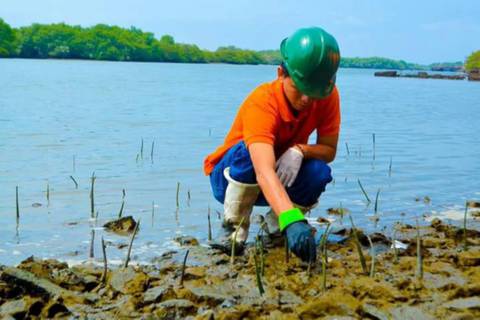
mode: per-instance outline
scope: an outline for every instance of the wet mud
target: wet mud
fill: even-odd
[[[355,242],[349,229],[341,231],[349,239],[341,244],[327,243],[326,256],[319,247],[317,262],[310,267],[291,255],[287,263],[285,249],[281,247],[265,249],[253,245],[231,265],[229,256],[192,241],[179,241],[181,249],[167,253],[155,259],[151,265],[109,268],[105,278],[103,266],[86,263],[72,267],[55,260],[39,260],[32,257],[14,267],[2,266],[0,270],[0,318],[5,319],[29,319],[52,318],[87,319],[320,319],[480,319],[480,231],[464,230],[435,219],[431,225],[419,228],[420,242],[417,238],[417,228],[407,225],[398,225],[394,240],[380,233],[366,235],[357,231],[368,269],[367,274],[362,270]],[[186,250],[190,250],[186,265],[182,273],[182,264]],[[259,281],[264,289],[263,295],[259,289]],[[376,267],[371,271],[372,261]],[[180,280],[183,272],[183,285]],[[374,250],[369,246],[372,241]]]

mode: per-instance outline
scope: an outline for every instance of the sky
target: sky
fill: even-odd
[[[172,35],[177,42],[197,44],[200,48],[213,50],[220,46],[233,45],[241,48],[258,50],[278,48],[280,42],[298,28],[308,26],[320,26],[335,36],[339,44],[342,56],[349,57],[360,57],[379,56],[425,64],[435,62],[462,61],[472,52],[480,49],[480,0],[415,0],[355,0],[317,1],[265,0],[189,0],[164,1],[160,0],[81,0],[0,0],[0,17],[15,28],[33,23],[62,23],[89,26],[101,23],[126,27],[134,26],[153,33],[159,38],[166,33]]]

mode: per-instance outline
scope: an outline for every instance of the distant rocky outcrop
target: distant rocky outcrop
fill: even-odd
[[[467,76],[463,74],[452,75],[440,74],[430,74],[424,71],[422,71],[415,73],[400,74],[399,72],[395,71],[379,71],[374,73],[375,76],[380,77],[403,77],[410,78],[433,79],[437,79],[460,80],[464,80]],[[480,74],[477,75],[480,77]]]
[[[374,75],[380,77],[398,77],[399,75],[397,71],[377,71],[379,72],[375,72]]]
[[[472,69],[468,74],[468,80],[471,81],[480,81],[480,69]]]

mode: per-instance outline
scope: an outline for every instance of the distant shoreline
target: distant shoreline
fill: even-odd
[[[35,23],[29,26],[13,28],[0,18],[0,33],[2,37],[0,44],[0,57],[14,58],[41,59],[112,61],[154,62],[191,63],[219,63],[245,65],[279,65],[282,60],[279,50],[255,50],[243,49],[233,46],[223,46],[213,50],[202,49],[195,44],[179,43],[170,35],[164,35],[157,39],[152,32],[147,32],[135,27],[125,28],[103,24],[98,24],[90,27],[74,26],[63,23],[45,24]],[[425,65],[375,56],[373,57],[342,57],[340,61],[340,67],[349,68],[392,70],[408,70],[457,71],[463,69],[464,61],[434,63]]]
[[[278,63],[259,63],[255,64],[245,63],[214,62],[191,62],[169,61],[149,61],[119,60],[110,60],[90,59],[68,58],[36,58],[14,57],[0,57],[0,61],[3,60],[28,60],[51,61],[69,61],[92,62],[98,62],[121,63],[149,63],[182,64],[207,65],[227,65],[250,66],[275,66],[280,64]],[[413,71],[426,70],[438,72],[450,72],[463,73],[463,71],[447,71],[443,70],[423,69],[414,69],[416,68],[408,69],[385,68],[362,66],[344,66],[340,65],[340,69],[354,69],[377,70],[384,70],[407,71]]]

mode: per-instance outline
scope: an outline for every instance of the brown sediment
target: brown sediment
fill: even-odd
[[[338,207],[340,208],[328,208],[327,210],[327,214],[334,215],[338,215],[342,216],[350,213],[350,210],[346,208]],[[320,220],[319,222],[321,222]]]
[[[264,276],[259,271],[259,248],[250,247],[230,265],[228,256],[203,246],[185,244],[180,251],[158,258],[153,265],[110,269],[102,280],[103,266],[84,265],[72,267],[55,260],[39,260],[29,258],[16,267],[0,267],[0,317],[29,318],[76,318],[109,319],[117,318],[216,319],[316,319],[320,318],[417,319],[480,319],[480,244],[477,238],[471,236],[468,248],[462,246],[463,230],[435,219],[431,226],[418,228],[422,238],[423,276],[422,281],[416,281],[417,251],[417,229],[403,225],[397,228],[395,239],[409,245],[406,250],[397,247],[399,263],[395,263],[395,256],[387,237],[371,233],[372,246],[383,246],[387,250],[376,250],[375,271],[372,277],[365,274],[359,264],[354,241],[350,240],[343,244],[326,244],[328,260],[326,289],[322,290],[323,281],[321,261],[311,266],[309,275],[306,265],[292,255],[286,265],[284,247],[264,249]],[[189,250],[188,264],[183,271],[183,286],[179,285],[185,251]],[[258,284],[260,274],[264,293],[260,294]],[[365,254],[368,265],[372,263],[371,254]],[[474,230],[468,230],[467,235],[478,235]],[[320,245],[318,257],[324,256]],[[104,279],[106,284],[99,286]]]

